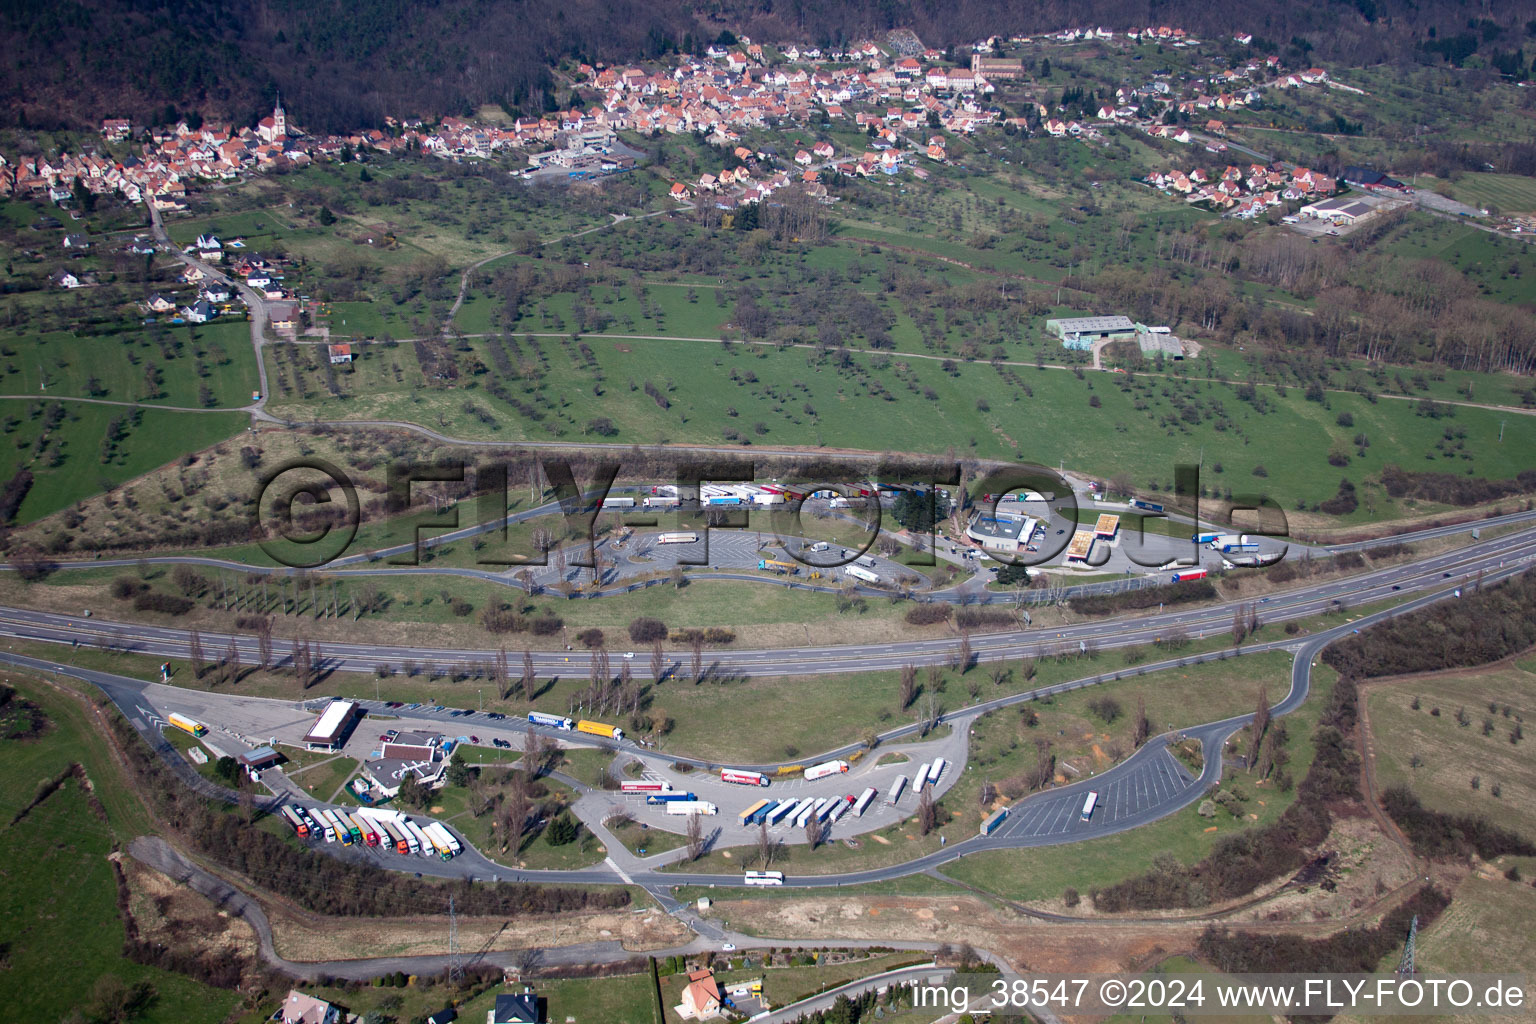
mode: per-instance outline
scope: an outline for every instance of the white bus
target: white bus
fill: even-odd
[[[784,876],[782,872],[776,871],[748,871],[744,872],[743,884],[750,886],[776,886],[784,884]]]
[[[1091,791],[1085,800],[1081,814],[1081,820],[1086,822],[1090,820],[1097,803],[1098,797],[1097,791]]]

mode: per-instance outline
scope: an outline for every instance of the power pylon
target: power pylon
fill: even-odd
[[[1416,974],[1415,953],[1417,926],[1417,915],[1412,918],[1404,951],[1396,972],[1399,977],[1407,977]]]

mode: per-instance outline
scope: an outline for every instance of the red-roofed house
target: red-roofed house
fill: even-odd
[[[680,1004],[674,1007],[674,1011],[684,1020],[698,1020],[707,1019],[720,1015],[721,1002],[719,989],[711,971],[702,969],[688,974],[688,983],[683,992]]]

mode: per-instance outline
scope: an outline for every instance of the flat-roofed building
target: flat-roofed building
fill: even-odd
[[[1075,533],[1066,550],[1065,557],[1067,561],[1085,561],[1089,558],[1095,539],[1094,531],[1080,530]]]
[[[1299,216],[1322,220],[1326,220],[1339,225],[1350,225],[1376,211],[1377,206],[1358,199],[1347,197],[1335,197],[1318,202],[1299,211]]]
[[[284,758],[280,753],[270,746],[263,745],[243,754],[237,756],[236,760],[243,767],[249,769],[260,770],[276,764]]]
[[[361,707],[356,702],[335,699],[322,711],[315,724],[303,738],[307,750],[339,750],[344,744],[353,727],[361,716]]]
[[[1100,514],[1097,519],[1093,535],[1098,538],[1113,539],[1117,534],[1119,526],[1119,516],[1112,514]]]
[[[966,536],[988,551],[1013,554],[1025,549],[1032,539],[1038,521],[1032,517],[1000,510],[991,515],[978,510],[966,528]]]

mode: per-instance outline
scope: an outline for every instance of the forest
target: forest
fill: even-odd
[[[314,0],[261,0],[232,6],[208,0],[113,2],[107,0],[20,0],[0,7],[0,55],[11,72],[0,83],[0,104],[8,124],[42,128],[95,126],[108,115],[163,122],[187,114],[254,124],[279,94],[304,127],[330,131],[382,125],[384,116],[459,114],[488,102],[527,112],[554,108],[563,84],[549,69],[562,60],[631,62],[678,50],[699,51],[728,31],[768,40],[800,40],[828,45],[883,35],[893,27],[912,27],[929,46],[946,47],[1000,34],[1027,33],[1073,25],[1175,24],[1199,35],[1224,38],[1241,29],[1301,59],[1334,59],[1360,64],[1394,61],[1463,64],[1475,57],[1495,67],[1524,70],[1522,45],[1527,22],[1536,16],[1533,0],[1488,5],[1462,0],[1335,0],[1311,5],[1262,0],[1245,6],[1237,22],[1230,8],[1187,0],[1129,4],[1115,0],[1049,0],[1024,6],[992,0],[841,0],[823,5],[796,0],[778,5],[729,0],[709,4],[628,0],[528,0],[506,5],[487,0]]]
[[[1346,678],[1360,679],[1473,666],[1493,662],[1526,649],[1536,642],[1536,575],[1526,573],[1488,588],[1463,586],[1460,599],[1441,602],[1421,610],[1393,618],[1329,647],[1322,659]]]

